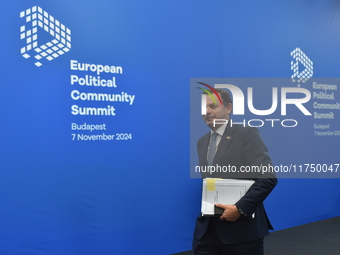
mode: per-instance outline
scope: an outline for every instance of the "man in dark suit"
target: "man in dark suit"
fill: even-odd
[[[268,155],[268,150],[261,138],[259,131],[255,128],[238,124],[232,124],[230,120],[230,116],[232,109],[232,102],[228,92],[221,89],[216,89],[222,101],[222,105],[218,100],[213,100],[210,95],[206,95],[206,113],[203,118],[207,125],[210,127],[211,131],[199,139],[197,146],[200,166],[228,166],[237,171],[228,173],[224,172],[216,172],[212,174],[208,172],[202,172],[202,178],[251,179],[255,181],[245,195],[234,205],[215,204],[224,210],[221,217],[207,217],[199,216],[196,222],[196,226],[194,234],[193,245],[194,254],[199,255],[203,254],[212,255],[263,255],[263,238],[268,234],[268,229],[273,229],[266,214],[263,204],[263,202],[278,182],[274,173],[270,172],[243,172],[247,167],[258,166],[260,170],[262,166],[271,166],[272,162]],[[213,159],[210,157],[213,153]]]

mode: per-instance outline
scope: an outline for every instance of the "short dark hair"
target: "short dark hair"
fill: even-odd
[[[223,105],[226,106],[230,103],[231,104],[232,104],[232,100],[229,93],[228,92],[228,91],[221,89],[215,89],[215,91],[219,93],[221,97]],[[213,94],[214,94],[214,92],[210,90],[208,91]],[[202,94],[208,94],[208,93],[204,91]]]

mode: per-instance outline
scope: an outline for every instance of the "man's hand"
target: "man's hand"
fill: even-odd
[[[224,209],[224,212],[220,218],[220,220],[224,220],[234,222],[240,218],[240,215],[236,206],[234,205],[226,205],[217,203],[216,206],[221,208]]]

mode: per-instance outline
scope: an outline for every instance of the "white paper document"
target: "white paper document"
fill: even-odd
[[[211,216],[215,215],[214,204],[218,203],[225,204],[234,204],[242,197],[243,197],[248,190],[255,181],[249,180],[225,179],[205,178],[207,179],[203,179],[202,200],[201,208],[201,212],[203,216]]]

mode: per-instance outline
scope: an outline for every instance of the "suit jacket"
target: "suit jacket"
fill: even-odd
[[[267,229],[273,229],[264,209],[263,202],[278,182],[275,173],[259,173],[216,173],[212,174],[206,173],[202,173],[202,177],[217,178],[238,179],[242,178],[249,179],[253,179],[255,182],[241,199],[236,204],[249,218],[239,218],[236,222],[221,221],[218,217],[198,217],[194,234],[196,239],[202,238],[208,226],[210,219],[215,226],[217,234],[221,241],[227,244],[233,244],[247,242],[259,239],[269,234]],[[230,127],[230,120],[222,137],[213,161],[213,165],[226,166],[235,166],[238,171],[243,166],[250,166],[273,165],[268,155],[268,151],[257,129],[252,127],[246,127],[235,124]],[[199,139],[197,146],[200,166],[207,166],[207,150],[210,139],[210,132]],[[255,212],[255,218],[250,218]]]

